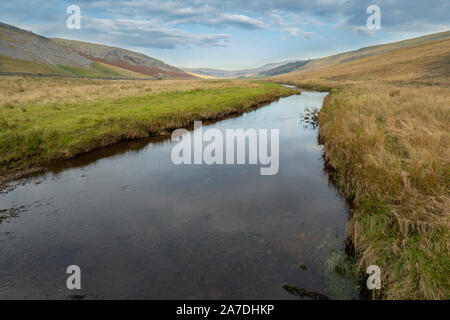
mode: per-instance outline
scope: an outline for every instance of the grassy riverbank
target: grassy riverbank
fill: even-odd
[[[229,114],[243,112],[263,103],[292,94],[292,90],[273,83],[265,83],[241,81],[113,81],[82,79],[45,79],[17,77],[0,77],[0,176],[49,162],[58,159],[67,158],[126,139],[147,137],[151,135],[166,134],[172,129],[187,126],[195,120],[209,120],[222,118]]]
[[[390,299],[450,299],[450,240],[449,233],[450,199],[450,39],[398,50],[331,67],[308,71],[300,71],[275,78],[282,83],[288,81],[301,87],[333,91],[327,98],[319,116],[320,134],[324,147],[326,160],[332,168],[334,180],[345,195],[354,204],[347,231],[348,238],[354,246],[359,268],[364,274],[366,266],[377,265],[382,268],[382,289],[374,297]]]

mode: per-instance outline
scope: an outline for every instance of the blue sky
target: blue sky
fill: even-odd
[[[122,47],[144,53],[176,66],[187,67],[206,67],[234,69],[258,66],[267,63],[294,59],[298,60],[321,57],[370,45],[400,40],[450,29],[450,0],[423,1],[415,0],[276,0],[204,0],[167,1],[151,0],[90,0],[25,0],[5,1],[0,2],[0,21],[30,30],[48,37],[59,37]],[[381,8],[381,30],[371,31],[366,28],[367,7],[374,4]],[[66,29],[67,7],[74,4],[81,8],[81,30]]]

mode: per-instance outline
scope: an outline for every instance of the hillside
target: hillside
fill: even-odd
[[[128,70],[142,74],[155,77],[161,75],[171,77],[192,77],[192,75],[188,74],[182,70],[169,65],[159,60],[147,56],[143,54],[124,49],[102,45],[78,41],[53,38],[52,41],[60,46],[71,49],[87,59],[98,62]]]
[[[328,57],[310,60],[308,63],[296,65],[288,64],[263,72],[262,75],[266,75],[273,76],[278,74],[287,73],[297,70],[315,70],[326,67],[330,67],[371,56],[377,55],[390,52],[401,49],[445,39],[450,37],[450,31],[447,31],[438,33],[392,43],[366,47],[356,50],[334,55]]]
[[[291,72],[296,70],[308,64],[311,61],[307,60],[309,61],[302,61],[292,62],[267,71],[261,73],[261,75],[268,76],[273,76],[277,75]]]
[[[266,71],[274,69],[292,62],[293,61],[285,61],[279,62],[266,64],[259,67],[243,69],[233,70],[225,70],[209,68],[185,68],[186,71],[203,76],[209,77],[220,78],[244,78],[256,75],[260,75],[266,72]]]
[[[45,73],[70,74],[59,66],[64,66],[93,71],[95,70],[92,61],[81,56],[72,50],[59,46],[48,39],[30,32],[0,22],[0,71],[37,72]],[[22,65],[21,61],[27,61]]]
[[[120,78],[144,78],[157,77],[190,78],[194,77],[181,70],[168,65],[163,62],[132,51],[98,45],[59,39],[50,39],[16,27],[0,22],[0,72],[46,74],[68,76],[95,77]]]
[[[318,65],[314,68],[309,67],[304,69],[297,70],[288,74],[280,75],[274,78],[280,80],[289,80],[316,81],[318,80],[333,83],[341,81],[363,81],[373,80],[396,81],[409,81],[409,83],[434,84],[438,83],[444,86],[449,86],[450,68],[450,32],[440,34],[439,40],[433,42],[425,43],[388,52],[369,56],[358,59],[352,59],[342,63],[326,65]],[[330,61],[330,58],[324,58],[325,61]],[[444,34],[446,38],[442,39]]]
[[[440,34],[404,41],[401,48],[387,52],[380,46],[376,49],[381,53],[358,59],[347,59],[352,56],[347,54],[340,55],[340,63],[336,63],[336,58],[324,58],[322,64],[315,69],[307,68],[273,78],[279,81],[310,89],[332,91],[319,114],[319,133],[331,177],[340,190],[353,203],[347,232],[348,242],[354,249],[359,273],[364,274],[368,265],[378,265],[382,272],[382,290],[375,293],[375,297],[391,299],[450,299],[450,284],[448,280],[450,269],[449,243],[450,199],[450,105],[450,31]]]

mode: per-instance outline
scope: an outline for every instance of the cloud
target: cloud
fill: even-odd
[[[211,15],[187,17],[175,20],[169,22],[170,25],[189,24],[196,24],[217,27],[229,27],[231,26],[239,28],[256,30],[257,29],[265,29],[264,23],[260,21],[249,17],[244,15],[224,14],[219,15]]]
[[[92,35],[96,33],[104,40],[110,43],[119,43],[135,47],[150,47],[164,49],[171,49],[179,47],[187,48],[192,47],[222,47],[227,45],[230,35],[225,33],[215,34],[196,34],[190,33],[177,29],[169,28],[147,21],[124,19],[114,19],[84,18],[85,25],[84,30]]]
[[[138,18],[153,19],[157,20],[159,23],[169,25],[193,24],[224,28],[229,27],[254,30],[265,28],[264,22],[241,13],[237,14],[226,12],[215,6],[205,5],[198,1],[191,2],[189,1],[170,1],[148,0],[133,0],[131,1],[101,1],[101,6],[105,8],[108,12],[120,16],[133,16]],[[94,2],[89,2],[85,4],[90,8],[98,8],[100,3]]]
[[[381,7],[381,26],[383,30],[393,32],[432,32],[449,28],[448,12],[450,12],[450,2],[446,0],[434,0],[433,6],[421,0],[316,0],[253,0],[249,1],[237,0],[129,0],[76,0],[81,9],[85,26],[80,34],[92,40],[97,40],[120,45],[170,49],[184,47],[213,47],[228,46],[233,29],[252,31],[274,30],[284,32],[293,37],[305,39],[316,36],[310,29],[323,25],[334,26],[342,30],[354,33],[368,33],[366,26],[367,15],[366,10],[369,5],[376,3]],[[63,25],[66,18],[65,9],[74,0],[42,1],[16,0],[12,2],[3,0],[0,4],[2,20],[21,25],[24,21],[41,29],[47,30],[46,35],[52,36],[56,34],[63,36],[66,31],[54,25]],[[203,26],[201,33],[198,26]]]
[[[274,10],[268,14],[269,25],[273,28],[288,27],[294,26],[305,25],[314,26],[323,25],[324,23],[312,17],[305,14],[287,13],[282,12],[278,10]]]
[[[294,27],[290,27],[288,28],[284,28],[283,31],[285,31],[291,35],[293,37],[298,37],[300,35],[301,31],[299,28]]]
[[[450,2],[446,0],[434,0],[432,7],[421,0],[376,0],[319,0],[315,1],[307,0],[254,0],[250,1],[234,0],[225,1],[221,0],[189,0],[179,1],[139,0],[126,1],[120,0],[105,0],[101,3],[112,12],[126,15],[131,13],[137,16],[158,17],[161,23],[166,23],[171,25],[184,24],[196,24],[223,28],[230,27],[253,30],[269,28],[276,28],[299,27],[303,25],[319,25],[326,21],[333,23],[345,21],[339,26],[346,30],[357,33],[367,32],[361,29],[366,25],[367,15],[366,10],[369,5],[377,4],[381,7],[382,23],[383,29],[390,31],[406,31],[417,32],[438,30],[449,27],[448,13],[450,9]]]
[[[302,39],[308,39],[317,36],[317,33],[313,32],[306,32],[296,27],[287,27],[289,28],[285,28],[282,30],[286,32],[292,37]]]
[[[254,0],[250,1],[234,0],[222,1],[224,0],[203,0],[202,5],[218,8],[223,11],[233,11],[238,10],[245,13],[250,16],[258,15],[264,17],[264,21],[270,20],[270,14],[274,12],[281,13],[281,17],[285,14],[296,14],[305,18],[309,17],[318,21],[324,21],[335,22],[343,20],[346,22],[346,26],[351,27],[366,26],[367,15],[366,10],[369,5],[376,4],[381,7],[382,21],[383,29],[390,31],[399,31],[421,32],[425,30],[431,31],[449,27],[448,13],[450,12],[450,2],[447,0],[434,0],[432,5],[422,0],[319,0],[315,1],[307,0]],[[187,6],[194,6],[200,2],[196,0],[188,0],[182,2]],[[298,26],[303,22],[298,21]],[[357,28],[354,32],[359,32]],[[278,19],[279,23],[283,22]]]

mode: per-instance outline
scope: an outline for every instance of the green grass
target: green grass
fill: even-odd
[[[14,59],[6,56],[0,55],[0,72],[20,72],[29,73],[46,74],[69,75],[71,74],[59,68],[46,65],[40,64],[36,62],[17,59]]]
[[[88,103],[45,104],[23,105],[21,107],[4,105],[0,109],[0,175],[42,164],[57,159],[68,158],[96,148],[109,145],[125,139],[147,137],[154,134],[165,134],[172,129],[188,126],[195,120],[218,119],[235,112],[243,112],[259,104],[292,94],[292,90],[273,83],[262,83],[254,87],[236,87],[152,94],[101,100]]]
[[[62,69],[74,75],[85,77],[123,77],[121,74],[100,64],[94,61],[93,66],[93,70],[91,70],[83,68],[67,66],[58,66]]]

